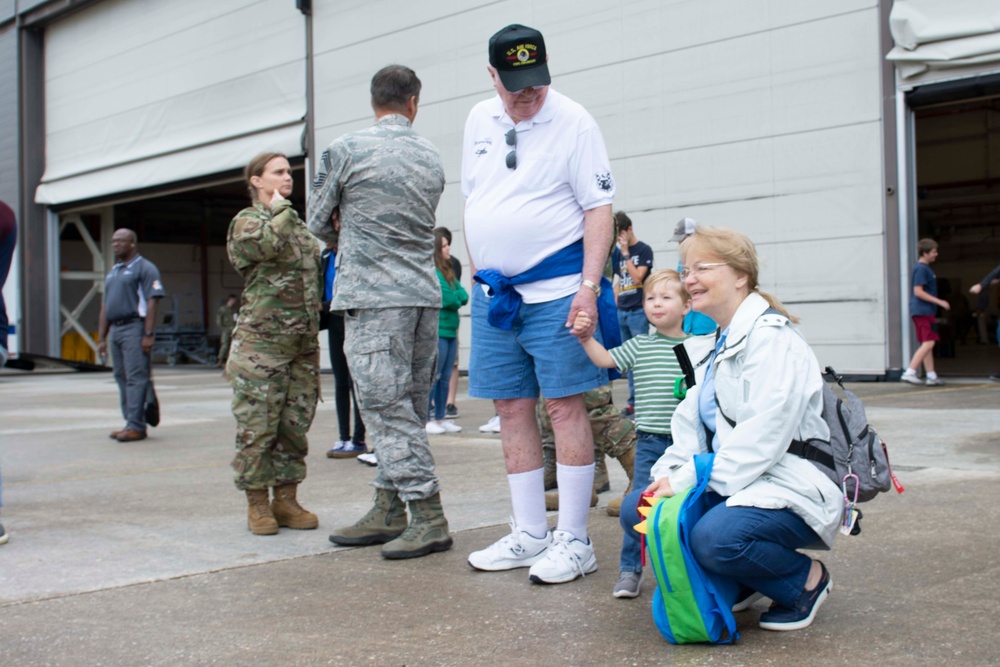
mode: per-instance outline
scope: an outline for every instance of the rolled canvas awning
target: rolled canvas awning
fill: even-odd
[[[896,44],[886,58],[896,63],[901,79],[914,80],[923,75],[941,78],[960,74],[964,71],[988,71],[994,67],[1000,70],[1000,3],[995,0],[896,0],[890,14],[890,31]]]
[[[38,203],[55,205],[181,181],[240,168],[258,151],[277,151],[300,156],[305,113],[305,32],[303,15],[287,0],[216,0],[173,0],[167,3],[99,2],[45,28],[46,166],[35,198]]]

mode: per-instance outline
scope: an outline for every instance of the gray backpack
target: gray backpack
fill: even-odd
[[[854,393],[845,389],[841,377],[830,367],[826,367],[824,375],[829,376],[839,385],[844,398],[840,399],[827,383],[823,388],[823,417],[830,429],[830,442],[814,439],[807,441],[792,441],[789,452],[811,461],[836,484],[843,489],[847,500],[854,502],[865,502],[895,486],[900,494],[903,490],[891,469],[886,446],[868,422],[862,402]]]

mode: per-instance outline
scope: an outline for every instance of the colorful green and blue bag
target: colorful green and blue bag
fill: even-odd
[[[699,454],[694,457],[698,483],[689,492],[668,498],[653,498],[649,508],[640,508],[640,513],[647,516],[646,523],[635,528],[644,533],[649,559],[658,585],[651,602],[654,621],[664,638],[672,644],[708,642],[715,643],[732,643],[740,637],[731,608],[739,590],[735,582],[712,576],[701,568],[691,553],[690,530],[706,512],[723,500],[714,494],[705,494],[715,454]]]

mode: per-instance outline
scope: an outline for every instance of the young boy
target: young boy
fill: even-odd
[[[642,489],[649,483],[652,466],[672,443],[670,420],[679,401],[674,394],[675,380],[683,375],[673,349],[684,342],[683,319],[689,308],[689,298],[683,289],[679,274],[673,270],[658,270],[651,273],[644,282],[643,308],[648,321],[656,328],[654,333],[637,336],[608,351],[592,337],[582,343],[590,359],[596,366],[633,372],[635,391],[635,422],[637,439],[633,488]],[[639,595],[642,581],[641,548],[639,541],[626,534],[623,539],[620,563],[620,574],[613,590],[613,596],[619,598],[634,598]],[[581,312],[577,319],[577,327],[584,325],[589,316]]]
[[[915,385],[924,385],[917,373],[921,364],[926,368],[926,386],[939,386],[945,383],[937,377],[934,366],[933,351],[936,341],[940,339],[935,322],[937,306],[949,311],[951,305],[946,301],[937,297],[936,277],[930,266],[938,258],[938,243],[929,237],[917,241],[918,261],[913,269],[911,281],[910,312],[916,331],[917,339],[920,344],[900,380]]]

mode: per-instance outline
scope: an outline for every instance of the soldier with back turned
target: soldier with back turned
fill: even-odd
[[[329,539],[339,545],[383,544],[381,555],[390,559],[415,558],[453,546],[441,504],[439,484],[425,429],[425,418],[437,355],[438,315],[442,300],[434,263],[435,211],[446,181],[438,148],[412,130],[421,91],[420,81],[410,68],[391,64],[375,74],[371,83],[371,101],[376,121],[372,127],[339,137],[323,152],[310,200],[309,229],[323,241],[338,243],[337,276],[330,310],[344,312],[346,355],[368,437],[378,461],[373,508],[355,524],[334,530]]]

